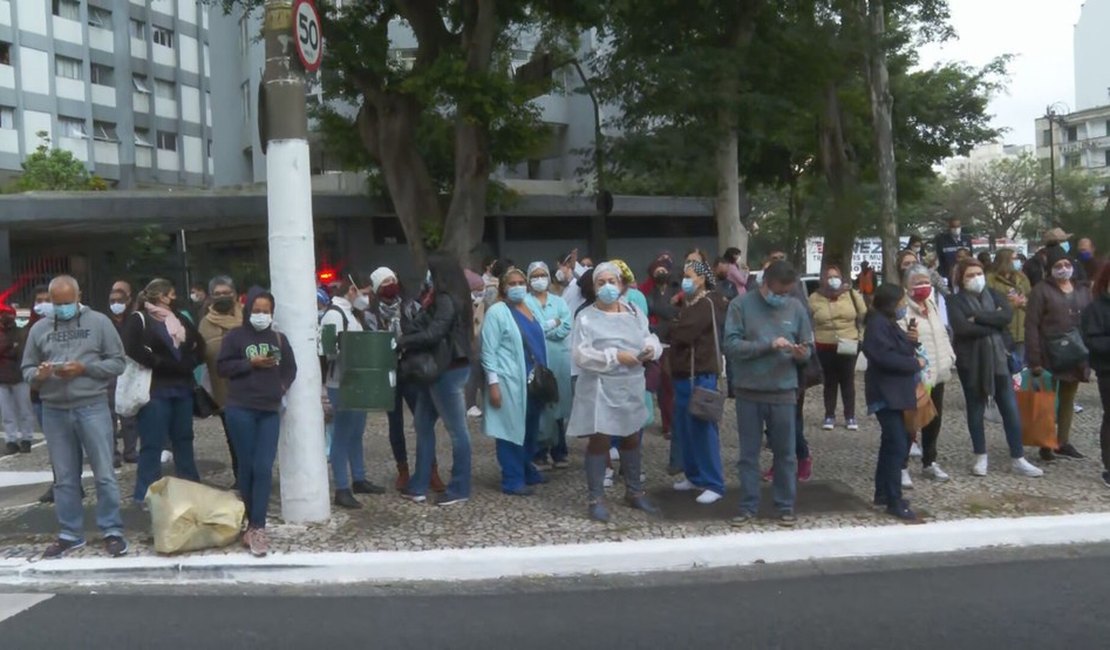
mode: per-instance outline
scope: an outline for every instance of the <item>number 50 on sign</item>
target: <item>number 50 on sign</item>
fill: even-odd
[[[323,40],[319,13],[311,0],[296,0],[293,6],[295,46],[299,57],[306,71],[313,72],[319,69],[321,63],[323,50]]]

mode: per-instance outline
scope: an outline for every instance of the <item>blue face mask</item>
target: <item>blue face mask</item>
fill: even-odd
[[[907,317],[908,311],[908,307],[901,307],[896,310],[895,315],[895,320],[902,320]]]
[[[69,303],[67,304],[58,304],[54,305],[54,314],[56,318],[63,321],[67,321],[73,319],[77,314],[78,308],[76,303]]]
[[[606,305],[610,305],[616,302],[620,296],[620,290],[616,285],[610,284],[606,284],[597,290],[597,297],[599,301]]]
[[[769,293],[763,296],[765,301],[771,308],[779,308],[785,305],[789,296],[780,295],[773,293]]]
[[[1082,250],[1078,252],[1078,257],[1080,260],[1087,261],[1091,260],[1093,257],[1093,252],[1089,250]]]
[[[1020,260],[1016,259],[1012,260],[1012,264],[1014,271],[1021,271],[1023,267],[1023,266]]]
[[[682,289],[685,294],[690,295],[695,294],[696,288],[694,280],[690,278],[683,278],[681,285]]]
[[[523,301],[527,293],[527,288],[523,286],[512,286],[507,289],[507,296],[509,301],[513,303],[519,303]]]
[[[1060,250],[1061,249],[1062,250],[1066,253],[1070,252],[1070,243],[1066,241],[1059,243]]]

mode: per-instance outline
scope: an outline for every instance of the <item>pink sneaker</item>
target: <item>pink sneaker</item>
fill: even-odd
[[[807,458],[798,461],[797,477],[800,482],[804,482],[809,481],[812,477],[812,473],[813,463],[812,458]]]
[[[773,466],[766,470],[762,475],[762,480],[769,483],[773,481],[773,476],[774,472]]]

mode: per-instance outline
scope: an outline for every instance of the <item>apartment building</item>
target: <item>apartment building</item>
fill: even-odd
[[[55,146],[71,151],[90,171],[121,189],[161,186],[211,187],[213,178],[211,72],[209,49],[209,8],[203,0],[0,0],[0,180],[20,171],[20,162],[41,143],[40,133],[45,133]]]

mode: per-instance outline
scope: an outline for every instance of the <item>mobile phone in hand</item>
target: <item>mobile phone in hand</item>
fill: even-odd
[[[916,318],[911,318],[909,321],[908,327],[911,329],[916,329],[917,327],[917,322]]]

